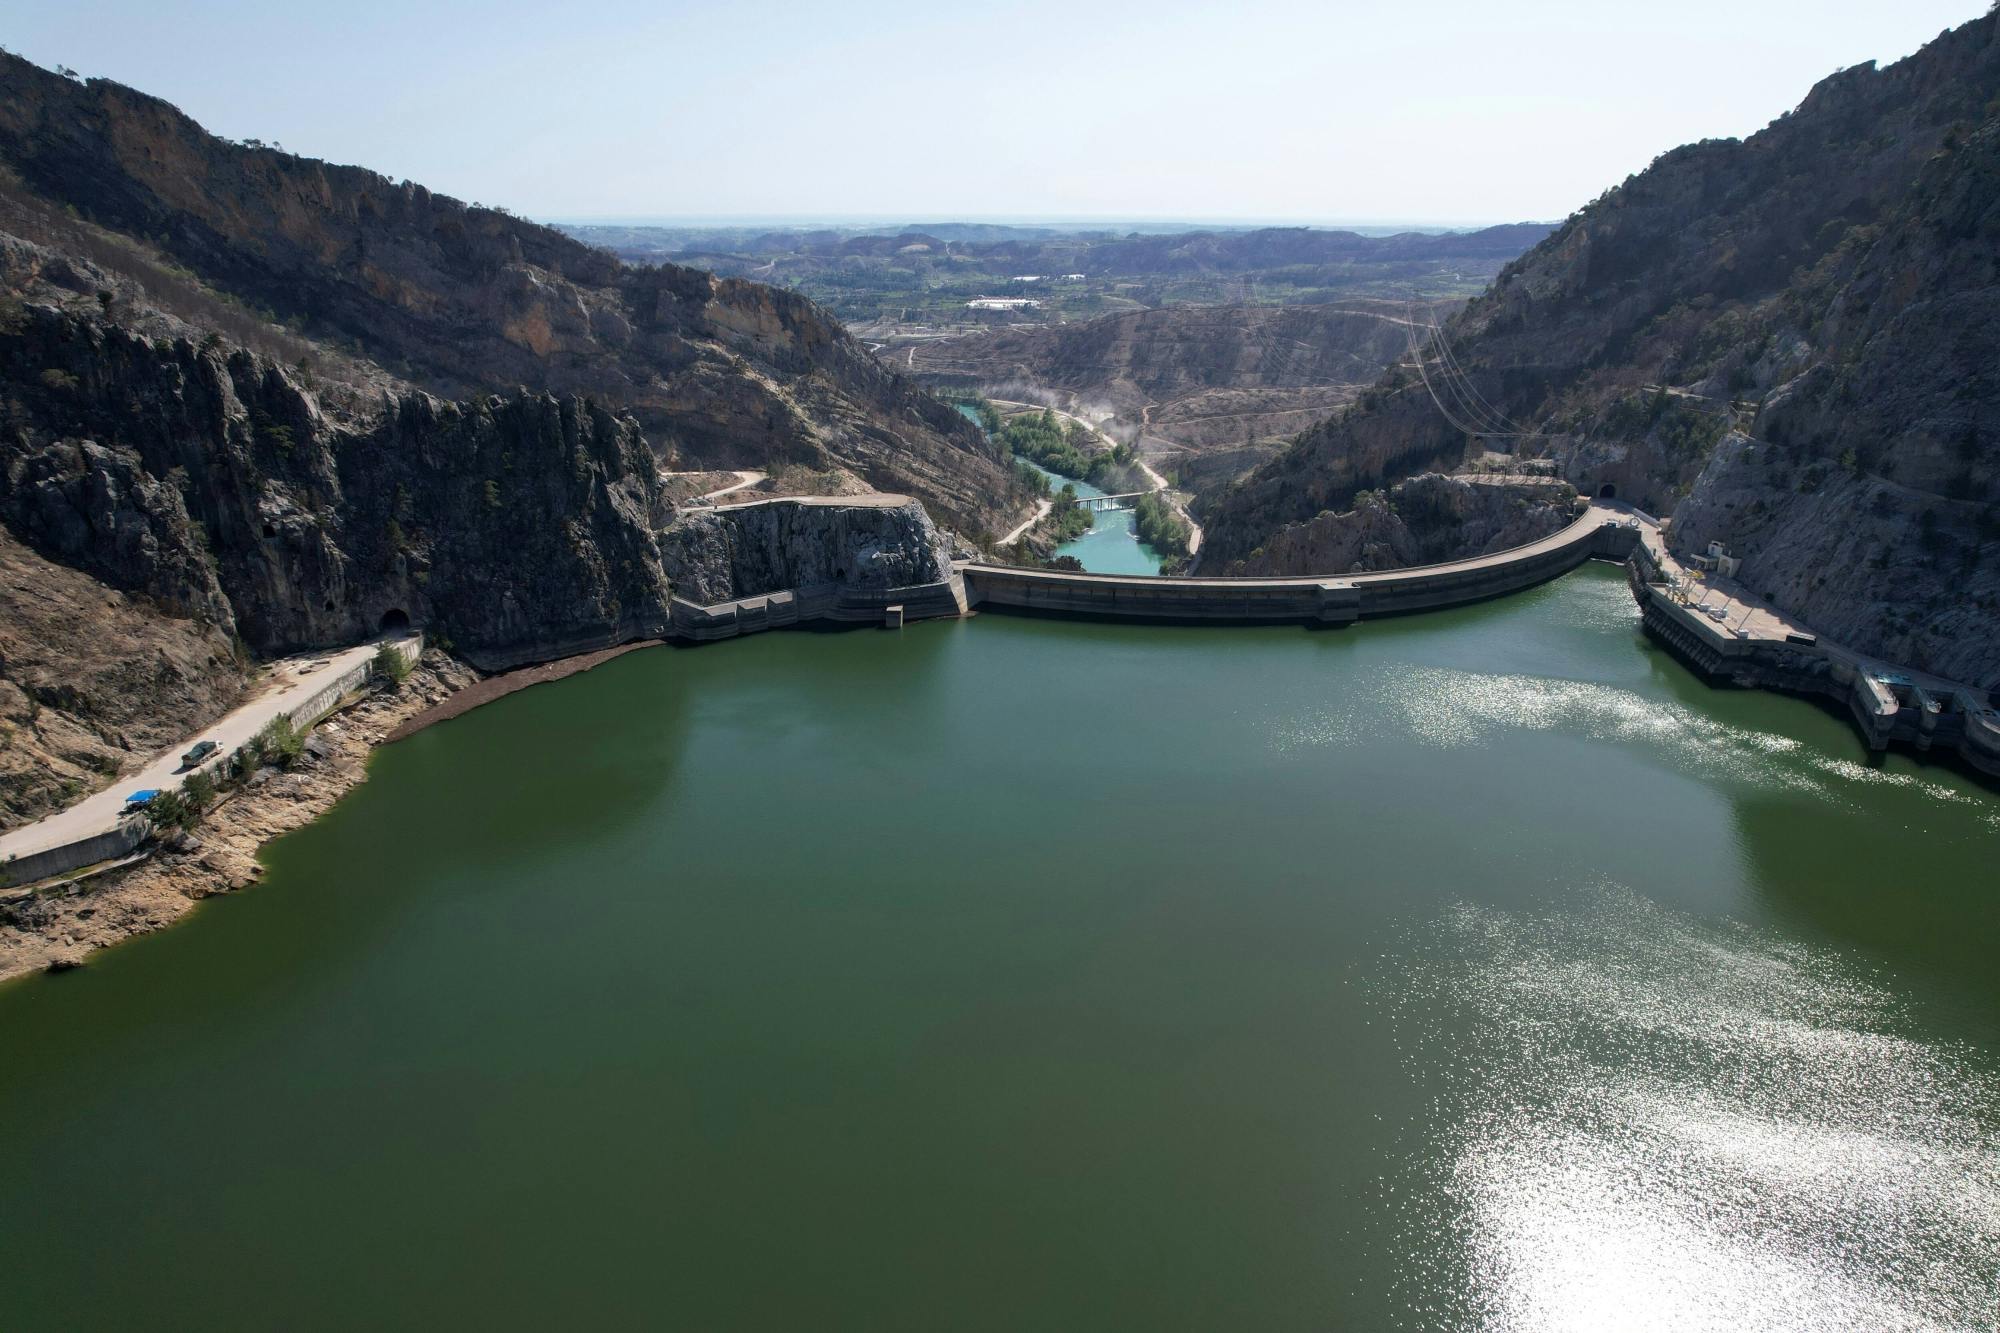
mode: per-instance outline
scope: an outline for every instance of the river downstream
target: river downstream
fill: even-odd
[[[370,779],[324,820],[271,846],[267,883],[66,973],[0,989],[1,1327],[1231,1328],[1990,1328],[2000,1264],[2000,917],[1994,895],[2000,799],[1951,771],[1895,756],[1872,766],[1844,720],[1798,700],[1708,688],[1641,637],[1621,572],[1597,565],[1500,603],[1331,631],[1102,625],[985,616],[894,632],[774,633],[698,649],[650,649],[515,695],[378,752]]]
[[[1078,537],[1057,546],[1055,555],[1075,557],[1085,571],[1095,573],[1157,575],[1164,562],[1164,556],[1137,536],[1134,513],[1129,510],[1114,509],[1093,512],[1093,527]],[[1059,491],[1066,485],[1072,486],[1079,501],[1103,497],[1107,492],[1089,482],[1065,476],[1028,460],[1022,460],[1050,480],[1052,490]]]
[[[1092,573],[1158,575],[1167,558],[1137,536],[1133,512],[1127,510],[1108,510],[1093,513],[1093,528],[1078,537],[1057,546],[1054,555],[1074,557],[1085,571]],[[1058,492],[1066,485],[1072,486],[1079,501],[1097,498],[1108,493],[1087,481],[1066,476],[1024,457],[1021,461],[1048,480],[1052,491]],[[978,411],[971,404],[959,403],[954,406],[961,415],[985,429]]]

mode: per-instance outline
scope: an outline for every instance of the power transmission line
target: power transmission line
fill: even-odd
[[[1497,433],[1517,435],[1535,434],[1524,430],[1502,411],[1483,396],[1452,350],[1448,337],[1438,321],[1434,305],[1431,309],[1429,323],[1443,360],[1457,375],[1462,392],[1484,409],[1483,417],[1501,427]]]
[[[1410,320],[1404,325],[1412,358],[1428,392],[1439,411],[1454,428],[1471,435],[1512,438],[1538,438],[1542,432],[1524,430],[1480,394],[1449,350],[1449,345],[1434,315],[1421,325],[1417,322],[1415,302],[1408,305]],[[1458,413],[1447,407],[1429,373],[1423,349],[1417,342],[1415,331],[1417,327],[1425,327],[1439,347],[1438,378],[1446,392],[1458,404]],[[1474,424],[1468,425],[1460,416],[1471,418]]]

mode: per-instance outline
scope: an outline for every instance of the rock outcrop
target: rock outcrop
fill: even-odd
[[[1254,575],[1286,574],[1301,570],[1363,572],[1435,563],[1496,552],[1531,543],[1564,527],[1576,516],[1576,489],[1559,480],[1518,477],[1487,479],[1431,474],[1409,478],[1384,491],[1362,492],[1349,509],[1283,528],[1269,546],[1240,563],[1241,572]]]
[[[659,534],[661,557],[677,596],[705,605],[783,590],[835,586],[880,590],[940,582],[951,575],[951,547],[916,501],[886,502],[883,497],[865,502],[779,500],[719,510],[683,512]]]
[[[89,317],[30,304],[0,338],[0,381],[8,385],[9,434],[0,437],[0,518],[46,558],[83,569],[115,588],[145,596],[168,613],[215,625],[260,655],[360,641],[390,623],[424,623],[477,665],[494,667],[661,632],[669,596],[651,532],[660,508],[656,465],[635,423],[580,399],[528,394],[449,403],[415,392],[385,405],[380,417],[357,426],[332,423],[290,371],[245,352],[145,340]]]

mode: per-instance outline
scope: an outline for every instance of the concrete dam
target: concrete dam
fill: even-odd
[[[1641,544],[1640,524],[1624,506],[1597,501],[1567,527],[1533,543],[1479,557],[1433,565],[1339,576],[1264,578],[1176,578],[1076,573],[974,562],[958,566],[969,606],[1091,618],[1194,622],[1345,624],[1368,618],[1448,608],[1508,594],[1552,579],[1593,558],[1623,562]]]
[[[1652,519],[1620,502],[1593,499],[1572,523],[1542,539],[1507,550],[1453,562],[1341,576],[1184,578],[1071,572],[970,561],[953,562],[948,577],[911,586],[861,587],[840,584],[784,590],[707,606],[675,598],[668,637],[696,643],[811,622],[900,626],[908,621],[955,617],[980,609],[1074,618],[1172,623],[1345,625],[1368,619],[1452,608],[1510,594],[1551,580],[1594,558],[1626,564],[1646,632],[1711,681],[1828,698],[1850,713],[1871,750],[1901,742],[1919,750],[1949,750],[1988,776],[2000,776],[2000,716],[1981,693],[1951,682],[1913,675],[1823,641],[1766,610],[1728,630],[1687,604],[1673,585],[1681,574]],[[880,507],[911,503],[901,497],[877,496],[864,501]],[[817,500],[836,506],[853,500]]]
[[[921,619],[954,617],[979,608],[1099,619],[1194,623],[1294,623],[1336,625],[1373,617],[1443,609],[1497,597],[1548,581],[1593,558],[1624,562],[1641,543],[1641,523],[1626,506],[1596,500],[1570,525],[1537,541],[1509,550],[1448,563],[1342,576],[1191,578],[1077,573],[967,561],[953,563],[949,578],[911,586],[868,588],[840,584],[780,590],[704,606],[676,597],[668,637],[699,643],[803,623],[900,624]],[[868,497],[877,508],[910,503],[903,497]],[[857,503],[851,499],[788,502],[834,506]]]

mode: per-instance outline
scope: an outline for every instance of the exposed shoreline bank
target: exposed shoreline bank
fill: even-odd
[[[444,654],[430,651],[410,679],[394,690],[365,695],[324,719],[311,733],[314,745],[290,772],[271,769],[212,809],[196,832],[163,843],[125,864],[83,872],[82,877],[26,891],[0,890],[0,985],[30,973],[76,969],[98,950],[170,926],[203,899],[251,887],[265,872],[257,857],[266,844],[323,816],[367,776],[367,760],[375,749],[532,686],[574,676],[632,651],[663,645],[650,638],[487,676]]]
[[[627,653],[646,648],[664,646],[664,640],[645,639],[609,648],[552,660],[481,678],[410,716],[381,739],[380,745],[395,742],[533,685],[555,681],[579,674]]]

